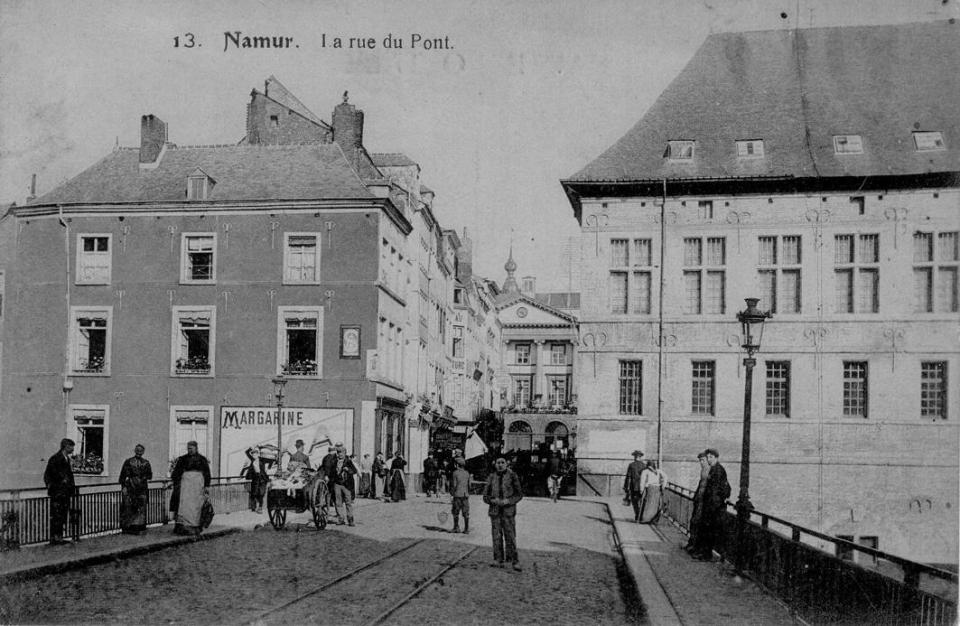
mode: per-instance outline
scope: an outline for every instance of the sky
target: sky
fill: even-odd
[[[957,0],[651,0],[537,1],[533,0],[315,1],[138,1],[0,0],[0,202],[23,204],[35,172],[40,195],[71,178],[119,146],[139,146],[139,116],[153,113],[168,123],[170,141],[180,145],[236,143],[245,133],[245,112],[250,93],[272,74],[325,122],[346,90],[352,103],[365,112],[364,144],[370,152],[403,152],[421,165],[423,182],[436,192],[435,212],[443,228],[466,229],[474,243],[474,272],[501,282],[511,243],[520,276],[536,276],[538,291],[573,290],[568,241],[580,231],[559,181],[579,171],[631,128],[712,32],[931,21],[960,17]],[[291,37],[291,47],[283,49],[225,49],[225,31],[242,35]],[[388,36],[404,47],[384,47]]]

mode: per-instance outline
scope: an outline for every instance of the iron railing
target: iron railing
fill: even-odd
[[[813,623],[839,624],[848,623],[945,625],[954,623],[957,617],[957,574],[823,534],[762,512],[752,511],[745,533],[744,554],[745,571],[784,601],[804,619]],[[693,491],[670,483],[664,490],[665,515],[688,533],[693,506]],[[719,544],[714,548],[728,561],[735,562],[737,553],[736,530],[737,520],[734,505],[727,501]],[[836,555],[840,553],[859,554],[859,563]]]
[[[49,541],[49,497],[43,488],[27,488],[16,490],[0,490],[0,518],[2,522],[2,545],[8,548],[24,545],[43,543]],[[119,485],[88,485],[77,487],[71,502],[65,534],[76,540],[83,537],[120,531],[121,494]],[[248,504],[246,481],[241,479],[216,477],[211,480],[209,497],[216,513],[223,513],[245,510]],[[170,521],[168,511],[171,492],[169,481],[159,480],[149,482],[147,514],[147,525],[166,524]]]

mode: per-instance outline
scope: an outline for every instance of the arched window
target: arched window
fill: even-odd
[[[548,424],[545,431],[545,441],[548,445],[553,446],[555,441],[562,441],[564,448],[569,448],[569,431],[567,427],[564,423],[557,421],[553,421]]]
[[[515,450],[528,450],[532,449],[533,443],[533,436],[531,424],[521,420],[517,420],[510,424],[504,437],[504,451]]]
[[[526,421],[519,420],[510,424],[508,432],[513,433],[532,433],[532,427]]]

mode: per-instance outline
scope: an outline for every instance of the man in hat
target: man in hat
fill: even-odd
[[[703,493],[700,511],[700,522],[697,534],[697,545],[692,555],[699,560],[711,561],[713,557],[713,550],[718,542],[723,530],[726,501],[731,492],[725,469],[719,462],[719,452],[713,448],[708,448],[704,452],[709,471]]]
[[[459,523],[459,514],[462,513],[464,518],[463,533],[466,534],[469,532],[469,491],[470,475],[466,468],[466,463],[464,457],[454,457],[454,464],[456,468],[452,473],[449,487],[452,498],[452,513],[454,526],[452,531],[455,533],[460,532]]]
[[[355,494],[355,483],[354,478],[358,472],[352,460],[347,457],[344,445],[339,443],[335,448],[335,463],[331,479],[331,483],[333,487],[332,492],[334,496],[337,515],[337,524],[343,525],[346,517],[346,523],[350,526],[354,526],[353,505]]]
[[[693,499],[693,507],[689,524],[689,540],[684,548],[688,553],[692,553],[696,551],[698,546],[697,539],[700,528],[702,513],[703,494],[705,489],[710,468],[706,460],[706,452],[700,452],[697,456],[700,469],[700,475],[698,484]]]
[[[74,495],[75,487],[74,478],[70,458],[75,448],[75,441],[65,438],[60,441],[60,450],[49,458],[43,477],[50,498],[49,523],[50,545],[56,545],[64,543],[63,530],[68,518],[70,499]]]
[[[628,499],[633,508],[635,522],[639,522],[640,516],[640,504],[643,494],[643,486],[641,482],[641,477],[646,465],[642,460],[643,452],[639,450],[634,450],[632,454],[634,460],[628,466],[623,487],[626,501]]]
[[[304,441],[301,439],[297,439],[295,443],[295,451],[291,456],[288,467],[295,463],[299,463],[308,469],[312,469],[311,463],[308,455],[304,451]]]

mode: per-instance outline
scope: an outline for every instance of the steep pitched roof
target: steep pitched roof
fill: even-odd
[[[418,164],[404,154],[400,153],[372,153],[370,156],[374,164],[378,167],[390,167],[411,166],[415,166]]]
[[[594,161],[570,178],[570,182],[635,181],[662,179],[881,176],[960,171],[960,119],[955,110],[960,98],[960,74],[947,68],[960,67],[960,25],[937,22],[899,25],[803,29],[714,34],[709,37],[678,76],[632,129]],[[946,150],[917,152],[912,131],[942,131]],[[694,158],[689,161],[670,160],[664,154],[669,140],[695,140]],[[833,135],[861,134],[863,154],[834,154]],[[737,158],[735,140],[763,139],[764,158]]]
[[[187,177],[199,168],[217,182],[207,200],[214,201],[372,198],[371,194],[348,163],[341,149],[336,144],[179,147],[169,144],[155,169],[140,169],[138,149],[126,148],[115,151],[75,177],[30,204],[68,203],[185,201]]]
[[[328,129],[331,127],[311,111],[279,81],[272,74],[265,82],[265,95],[276,102],[292,110],[318,125]]]

